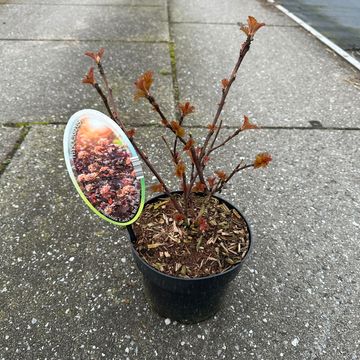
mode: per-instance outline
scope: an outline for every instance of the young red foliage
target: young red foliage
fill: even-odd
[[[225,78],[221,80],[221,82],[223,90],[225,90],[227,87],[229,83],[229,80]]]
[[[265,26],[265,23],[259,23],[254,17],[250,16],[248,16],[247,23],[247,25],[241,25],[240,30],[241,30],[248,36],[249,36],[253,37],[258,30],[263,26]]]
[[[126,135],[130,138],[133,138],[136,132],[136,130],[132,128],[133,129],[130,129],[126,131]]]
[[[208,124],[207,127],[209,130],[209,131],[214,132],[217,128],[217,126],[213,124]]]
[[[183,151],[187,151],[191,149],[190,148],[195,144],[195,142],[191,137],[186,143],[183,149]]]
[[[148,71],[141,75],[135,82],[136,92],[134,96],[135,101],[136,100],[140,98],[148,96],[149,94],[150,89],[153,82],[153,72],[149,71]]]
[[[214,192],[221,191],[223,185],[237,172],[250,166],[255,168],[267,166],[271,160],[271,155],[264,153],[258,154],[253,164],[241,166],[242,162],[228,175],[222,169],[215,172],[216,176],[211,176],[204,180],[204,169],[210,159],[207,154],[224,145],[241,131],[258,128],[254,123],[253,125],[245,115],[241,126],[221,144],[214,146],[223,120],[218,121],[227,97],[231,83],[235,80],[239,66],[250,47],[254,35],[264,24],[259,22],[250,15],[247,20],[247,25],[240,27],[248,37],[240,47],[239,57],[229,79],[225,78],[221,80],[222,92],[222,97],[212,124],[208,125],[208,133],[204,143],[201,147],[192,139],[191,135],[185,140],[186,133],[182,125],[184,117],[194,112],[195,108],[188,102],[178,104],[181,117],[179,121],[168,121],[150,91],[153,81],[153,73],[148,71],[141,75],[135,82],[135,99],[145,97],[160,116],[162,124],[168,129],[172,130],[184,145],[183,150],[190,158],[192,162],[191,171],[189,175],[190,184],[186,183],[187,176],[185,174],[186,167],[178,152],[176,147],[178,139],[174,141],[174,150],[170,149],[172,159],[175,164],[175,175],[180,178],[180,188],[184,193],[184,207],[174,199],[167,204],[174,207],[178,213],[175,217],[180,221],[186,219],[186,225],[189,217],[199,215],[188,213],[191,204],[189,192],[203,192],[210,188],[211,196]],[[111,91],[108,87],[106,78],[103,72],[101,61],[105,50],[101,48],[98,52],[88,52],[84,53],[96,62],[105,82],[109,95],[110,102],[94,79],[94,68],[90,69],[83,82],[94,86],[102,98],[110,114],[114,114],[111,107],[115,106]],[[150,191],[170,193],[170,189],[166,186],[161,177],[153,167],[145,153],[139,149],[140,156],[149,167],[160,183],[149,186]],[[202,216],[193,221],[199,225],[200,231],[205,231],[208,227],[206,219]],[[85,176],[92,176],[97,172],[106,172],[94,165],[92,172]],[[130,139],[135,135],[135,129],[125,130]],[[130,159],[126,159],[126,164],[129,165]],[[214,134],[213,141],[209,141]]]
[[[207,180],[208,183],[210,188],[212,189],[214,187],[216,179],[214,176],[210,176],[212,177],[208,177]]]
[[[82,80],[82,83],[87,84],[95,85],[96,81],[94,75],[94,67],[91,67],[88,72]]]
[[[149,188],[150,191],[153,192],[163,192],[164,190],[164,188],[162,184],[158,183],[156,184],[152,184]]]
[[[176,135],[179,137],[184,137],[185,133],[185,129],[182,127],[180,125],[177,121],[174,120],[170,122],[172,130],[176,133]]]
[[[85,52],[85,55],[88,56],[93,59],[96,63],[97,64],[99,64],[103,55],[105,51],[105,49],[104,48],[100,48],[98,52],[91,52],[89,51]]]
[[[185,104],[178,103],[180,104],[178,105],[181,112],[181,115],[184,117],[194,112],[195,111],[195,107],[190,104],[190,102],[186,102]]]
[[[215,171],[215,173],[218,177],[220,180],[225,181],[227,177],[227,175],[224,171],[220,170],[216,170],[218,171]]]
[[[243,123],[241,127],[241,131],[243,131],[249,129],[257,129],[258,127],[257,125],[253,124],[249,121],[249,118],[245,115],[244,114],[244,119]]]
[[[183,161],[179,161],[177,165],[176,166],[175,171],[175,175],[180,178],[181,177],[184,175],[185,171],[185,165]]]
[[[205,191],[206,187],[206,185],[200,182],[196,182],[194,186],[192,188],[192,192],[199,192],[201,193]]]
[[[256,157],[254,163],[254,168],[266,167],[270,162],[271,162],[272,158],[270,154],[265,152],[266,153],[259,153]]]

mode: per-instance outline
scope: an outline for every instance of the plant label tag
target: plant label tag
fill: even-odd
[[[141,213],[144,206],[145,192],[145,183],[140,160],[128,137],[112,119],[100,112],[95,110],[86,109],[75,113],[69,120],[65,130],[63,143],[65,160],[68,172],[76,189],[84,201],[94,213],[113,224],[126,226],[137,220]]]

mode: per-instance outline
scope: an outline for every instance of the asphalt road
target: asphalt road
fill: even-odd
[[[279,2],[292,12],[345,50],[360,58],[360,0],[280,0]]]

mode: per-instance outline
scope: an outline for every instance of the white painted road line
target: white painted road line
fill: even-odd
[[[275,5],[275,7],[288,16],[309,32],[326,45],[356,68],[360,71],[360,62],[353,57],[347,52],[334,43],[329,39],[320,33],[311,26],[305,22],[289,11],[281,5]],[[268,2],[273,3],[273,0],[268,0]]]

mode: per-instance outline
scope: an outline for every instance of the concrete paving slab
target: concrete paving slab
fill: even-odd
[[[163,7],[134,7],[100,6],[43,5],[31,4],[5,4],[0,7],[0,18],[4,20],[0,29],[0,39],[50,39],[73,40],[120,40],[143,41],[168,41],[168,34],[167,13]]]
[[[248,114],[260,124],[270,126],[309,126],[309,121],[320,121],[323,126],[334,127],[360,127],[360,106],[355,105],[354,100],[360,97],[359,89],[353,81],[360,76],[357,71],[303,30],[298,28],[266,27],[259,30],[250,50],[241,67],[226,105],[224,119],[227,124],[238,125],[242,118],[242,114]],[[220,80],[229,76],[236,61],[240,45],[244,38],[236,26],[185,24],[173,24],[173,30],[176,47],[176,65],[181,98],[191,100],[198,110],[193,124],[206,124],[214,117],[215,106],[219,101],[221,93]]]
[[[62,152],[62,137],[64,126],[33,126],[33,128],[0,180],[1,233],[0,270],[0,357],[7,359],[53,358],[124,359],[236,359],[357,359],[360,350],[359,335],[360,280],[358,269],[360,254],[358,234],[360,223],[360,170],[358,164],[359,148],[355,146],[359,135],[357,131],[291,130],[264,130],[244,133],[243,141],[236,143],[214,159],[214,168],[224,168],[224,164],[234,164],[243,156],[251,159],[257,152],[267,150],[274,155],[273,165],[265,170],[249,171],[236,178],[226,192],[252,223],[255,237],[255,252],[236,280],[224,308],[215,318],[197,325],[183,326],[173,322],[168,325],[148,308],[141,289],[141,279],[133,265],[124,232],[101,221],[91,214],[76,196],[65,170]],[[159,135],[159,129],[141,128],[138,133],[145,142],[148,153],[153,150],[156,161],[164,169],[164,152],[159,140],[148,141]]]
[[[169,7],[170,11],[171,21],[176,22],[216,23],[231,23],[236,24],[240,22],[246,22],[246,20],[249,15],[253,16],[259,21],[265,22],[269,25],[282,25],[295,26],[297,25],[277,10],[271,5],[265,1],[230,0],[225,1],[209,0],[196,0],[190,1],[174,0],[170,0]]]
[[[6,160],[10,152],[12,151],[20,136],[21,130],[18,128],[10,128],[0,127],[0,164],[5,160]]]
[[[83,55],[85,51],[96,51],[101,47],[105,47],[104,65],[107,70],[120,111],[126,121],[146,124],[159,121],[148,104],[142,101],[134,102],[133,98],[134,90],[134,82],[139,75],[150,69],[154,71],[154,89],[157,95],[159,103],[163,104],[166,113],[173,113],[173,98],[171,70],[169,56],[168,44],[140,43],[124,43],[100,41],[96,42],[62,42],[14,41],[10,42],[0,41],[2,56],[0,61],[3,71],[3,80],[0,85],[0,101],[2,105],[2,110],[0,116],[0,123],[17,122],[60,122],[66,122],[73,113],[83,108],[93,108],[105,111],[100,99],[95,90],[89,86],[82,84],[81,80],[92,65],[91,59]]]

